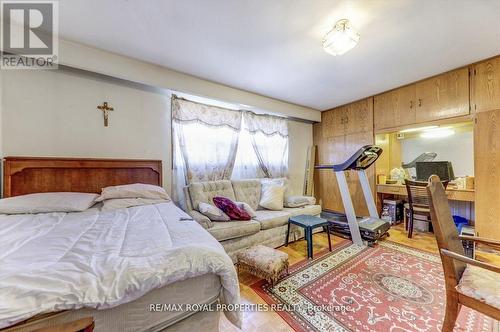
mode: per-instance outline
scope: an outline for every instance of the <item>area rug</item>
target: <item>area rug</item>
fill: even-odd
[[[444,317],[445,293],[443,272],[439,256],[388,241],[384,241],[374,247],[366,247],[354,245],[344,240],[332,253],[327,251],[314,256],[314,260],[306,260],[291,266],[289,275],[283,279],[272,288],[262,280],[251,286],[295,331],[420,331],[440,331]],[[463,307],[456,325],[455,331],[498,331],[498,322],[467,308]]]

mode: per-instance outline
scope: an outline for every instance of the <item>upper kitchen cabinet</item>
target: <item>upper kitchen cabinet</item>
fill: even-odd
[[[461,68],[416,83],[416,123],[419,123],[465,115],[469,114],[469,72],[468,68]]]
[[[492,59],[473,65],[471,69],[471,104],[473,112],[480,112],[500,109],[500,56]]]
[[[375,129],[381,129],[390,128],[407,125],[415,123],[416,106],[415,103],[416,96],[415,85],[412,84],[378,95],[374,97],[374,121]]]

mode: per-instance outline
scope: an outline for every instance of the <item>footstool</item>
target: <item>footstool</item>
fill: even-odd
[[[246,271],[255,276],[265,279],[273,286],[275,282],[279,280],[280,276],[286,271],[288,275],[288,254],[282,252],[278,250],[262,245],[255,245],[242,251],[237,254],[237,262],[238,272],[241,270]]]

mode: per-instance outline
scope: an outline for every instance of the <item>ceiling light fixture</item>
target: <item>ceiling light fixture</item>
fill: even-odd
[[[435,129],[427,130],[420,134],[420,137],[425,138],[441,138],[450,136],[455,134],[455,130],[452,129],[448,127],[449,128],[439,128]]]
[[[401,133],[409,133],[411,132],[422,131],[437,128],[439,127],[436,125],[434,125],[432,126],[418,127],[414,128],[410,128],[399,131]]]
[[[326,52],[334,56],[341,55],[345,53],[357,45],[360,37],[359,33],[355,29],[350,26],[349,20],[345,19],[337,21],[335,25],[332,30],[325,35],[322,41],[323,47]]]

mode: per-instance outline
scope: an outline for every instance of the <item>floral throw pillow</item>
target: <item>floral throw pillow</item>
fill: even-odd
[[[229,199],[224,197],[217,196],[213,198],[214,204],[227,215],[229,216],[231,220],[251,220],[251,216],[243,209],[239,207],[236,203]]]

